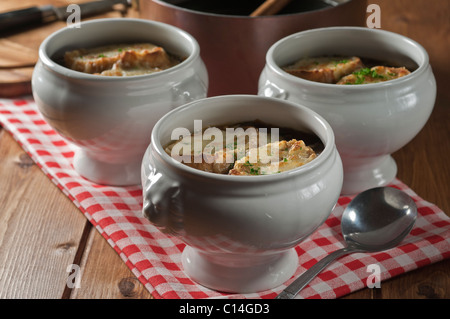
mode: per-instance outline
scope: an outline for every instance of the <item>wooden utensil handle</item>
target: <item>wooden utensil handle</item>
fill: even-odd
[[[265,2],[260,5],[257,9],[249,15],[254,17],[257,16],[269,15],[273,15],[277,13],[282,10],[285,6],[291,2],[293,0],[266,0]]]

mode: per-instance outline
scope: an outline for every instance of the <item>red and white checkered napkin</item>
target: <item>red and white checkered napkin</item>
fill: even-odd
[[[0,124],[11,133],[24,149],[47,175],[78,207],[121,257],[126,264],[151,293],[157,298],[274,298],[285,286],[279,287],[275,290],[252,294],[227,294],[214,291],[198,285],[184,274],[180,260],[181,254],[185,246],[180,240],[163,234],[141,216],[142,199],[140,187],[112,187],[94,184],[82,178],[75,172],[71,163],[76,147],[68,143],[62,138],[42,119],[33,100],[29,97],[19,100],[10,100],[0,99]],[[423,200],[399,180],[395,180],[391,186],[404,190],[415,200],[419,211],[419,216],[411,233],[399,247],[383,252],[367,254],[359,253],[346,256],[334,262],[317,277],[299,294],[303,298],[336,298],[365,287],[374,275],[369,265],[373,264],[378,265],[381,270],[380,279],[384,280],[406,272],[450,257],[450,219],[436,206]],[[345,207],[350,201],[352,197],[341,197],[335,209],[325,223],[306,240],[296,247],[299,258],[299,267],[295,274],[295,278],[330,252],[343,247],[344,243],[340,231],[340,217]]]

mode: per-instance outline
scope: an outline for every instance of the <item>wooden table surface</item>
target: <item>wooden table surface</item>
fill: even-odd
[[[63,298],[86,299],[96,298],[101,299],[126,298],[151,299],[151,295],[136,278],[117,254],[77,208],[44,174],[7,132],[0,128],[0,298],[55,299]],[[414,140],[393,155],[398,165],[398,177],[415,191],[418,195],[440,207],[446,214],[450,215],[449,163],[450,153],[449,115],[450,99],[450,70],[448,54],[450,50],[450,2],[446,0],[369,0],[368,3],[379,4],[381,9],[381,28],[406,35],[422,44],[428,51],[438,85],[438,95],[435,108],[427,124]],[[445,260],[407,273],[381,283],[381,288],[360,290],[344,297],[368,299],[421,298],[450,298],[450,260]],[[1,38],[2,44],[23,46],[19,51],[33,58],[41,41],[52,32],[64,26],[65,22],[58,22],[28,31]],[[0,12],[29,6],[47,4],[66,5],[83,1],[45,0],[1,0]],[[72,264],[80,265],[82,274],[80,288],[69,289],[67,283],[69,273],[68,266]],[[100,17],[119,17],[120,13],[109,13]],[[127,16],[138,16],[137,11],[131,10]]]

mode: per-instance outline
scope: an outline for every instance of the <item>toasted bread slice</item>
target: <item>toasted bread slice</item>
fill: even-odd
[[[351,74],[344,77],[336,83],[340,85],[351,84],[366,84],[382,82],[402,77],[411,73],[404,67],[397,67],[399,68],[392,67],[380,66],[376,66],[371,68],[364,68],[354,72]]]
[[[229,175],[265,175],[274,174],[290,170],[304,165],[317,157],[317,156],[313,149],[305,144],[302,140],[296,140],[294,139],[289,141],[283,140],[278,142],[270,143],[264,146],[257,148],[250,149],[248,155],[236,161],[234,167],[229,171]],[[278,151],[278,157],[276,156],[266,163],[260,160],[262,152],[269,153],[274,151]],[[251,159],[257,157],[257,162]]]
[[[113,76],[124,76],[145,74],[159,71],[171,67],[179,62],[169,56],[164,49],[149,43],[142,43],[144,44],[118,45],[104,46],[91,49],[82,49],[66,52],[64,58],[66,66],[74,70],[86,73]]]
[[[234,164],[237,159],[246,155],[249,149],[260,143],[266,144],[272,138],[270,133],[264,132],[260,132],[255,126],[242,125],[244,126],[231,126],[214,132],[218,133],[208,138],[201,136],[196,142],[194,137],[191,135],[184,136],[178,140],[171,143],[165,147],[165,152],[174,158],[186,165],[203,171],[223,174],[227,174]],[[228,140],[227,134],[231,134],[232,140]],[[227,133],[226,129],[232,129],[232,131]]]
[[[359,57],[340,57],[328,57],[306,58],[300,60],[293,64],[283,68],[285,71],[295,76],[312,81],[326,83],[335,83],[340,80],[344,76],[350,74],[356,70],[365,67]]]

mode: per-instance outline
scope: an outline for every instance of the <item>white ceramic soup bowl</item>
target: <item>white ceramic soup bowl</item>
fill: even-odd
[[[96,183],[115,185],[131,185],[140,183],[140,167],[143,155],[149,143],[152,128],[159,118],[176,107],[196,99],[206,97],[208,78],[206,69],[200,57],[199,46],[194,38],[182,30],[166,24],[138,19],[112,19],[94,20],[82,23],[80,28],[64,28],[54,33],[44,40],[39,49],[39,59],[32,77],[33,96],[45,120],[65,138],[79,147],[74,158],[74,167],[79,174]],[[145,75],[129,76],[103,76],[84,73],[72,70],[58,63],[56,59],[68,50],[94,47],[111,44],[133,43],[149,42],[163,47],[167,52],[184,59],[180,64],[159,72]]]
[[[258,95],[281,98],[299,103],[315,111],[326,119],[332,127],[336,138],[336,144],[344,165],[344,175],[343,194],[354,194],[373,187],[385,185],[393,180],[397,172],[397,166],[390,154],[398,150],[411,141],[426,123],[433,109],[436,96],[436,85],[427,53],[423,47],[416,42],[404,36],[383,30],[353,27],[331,27],[300,32],[284,38],[275,43],[268,51],[266,57],[266,65],[261,74]],[[326,55],[352,55],[375,59],[406,66],[414,65],[418,67],[409,75],[393,80],[379,83],[360,85],[339,85],[314,82],[293,76],[281,68],[303,57],[313,57]]]
[[[293,247],[309,236],[329,216],[337,201],[342,185],[343,173],[342,164],[334,143],[333,131],[327,122],[313,111],[293,103],[276,99],[247,95],[230,95],[206,98],[189,103],[167,114],[155,125],[149,147],[143,159],[142,178],[144,203],[143,214],[155,225],[163,230],[181,238],[187,245],[182,255],[182,262],[185,271],[192,279],[205,286],[220,291],[245,293],[260,291],[278,286],[290,278],[297,267],[298,257]],[[165,145],[178,138],[177,134],[172,135],[179,127],[194,132],[194,120],[201,120],[203,128],[227,124],[234,124],[257,119],[279,127],[287,127],[315,134],[324,143],[324,149],[315,159],[301,167],[278,174],[253,176],[222,175],[203,171],[182,164],[164,151]]]

